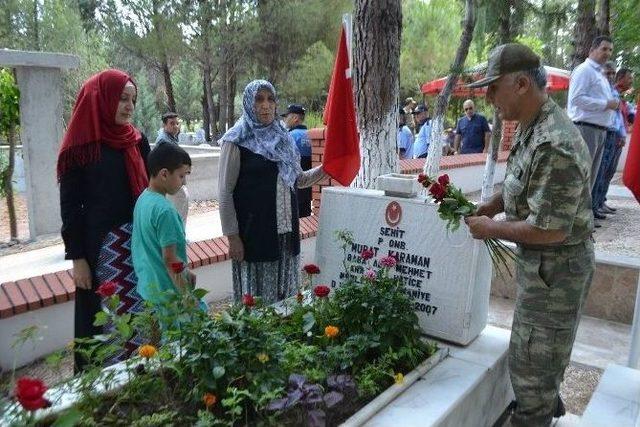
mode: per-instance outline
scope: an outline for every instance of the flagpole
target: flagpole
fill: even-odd
[[[352,42],[353,24],[353,18],[352,14],[346,13],[342,15],[342,24],[345,30],[346,34],[347,49],[349,60],[349,69],[350,71],[353,67]],[[346,77],[352,77],[350,75]]]

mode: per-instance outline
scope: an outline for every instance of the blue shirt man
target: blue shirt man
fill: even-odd
[[[412,113],[415,117],[416,124],[420,125],[420,129],[415,139],[413,147],[413,158],[426,158],[427,156],[429,146],[431,127],[429,117],[428,106],[421,104],[416,107]]]
[[[399,159],[412,159],[412,154],[413,142],[414,138],[412,132],[406,124],[406,119],[404,109],[400,108],[399,115],[399,126],[397,138],[397,143],[399,155]]]
[[[455,152],[462,154],[479,153],[486,152],[490,141],[491,130],[485,117],[475,112],[475,107],[473,101],[469,99],[464,102],[463,106],[465,113],[463,117],[459,119],[455,131],[454,148]]]
[[[312,153],[310,141],[307,134],[307,127],[303,124],[306,112],[305,108],[297,104],[290,104],[285,113],[281,114],[283,118],[284,123],[293,139],[301,156],[300,163],[303,170],[309,170],[312,166],[312,160],[311,155]],[[310,216],[311,210],[312,188],[297,189],[298,207],[298,213],[300,218]]]

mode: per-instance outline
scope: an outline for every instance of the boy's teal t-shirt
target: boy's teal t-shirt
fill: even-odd
[[[135,205],[133,218],[132,251],[133,264],[138,280],[137,291],[145,300],[158,303],[162,301],[167,292],[172,292],[176,290],[163,260],[162,249],[172,245],[176,246],[176,254],[183,262],[187,263],[185,229],[181,218],[171,202],[163,195],[147,189],[139,197]]]

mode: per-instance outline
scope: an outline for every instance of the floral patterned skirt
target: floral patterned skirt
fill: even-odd
[[[264,303],[269,304],[285,299],[296,294],[299,286],[299,255],[294,256],[292,249],[292,233],[279,234],[279,247],[280,259],[272,262],[262,262],[232,261],[232,267],[234,300],[239,303],[245,293],[261,297]]]

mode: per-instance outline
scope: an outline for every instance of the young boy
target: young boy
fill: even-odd
[[[162,144],[148,154],[149,186],[139,197],[135,206],[133,218],[132,251],[133,264],[138,280],[137,291],[147,301],[158,304],[163,302],[168,293],[173,292],[184,283],[195,284],[195,275],[186,269],[180,273],[175,272],[176,265],[187,264],[185,228],[182,219],[173,205],[165,196],[175,194],[186,183],[186,176],[191,172],[191,159],[187,152],[175,144]]]

